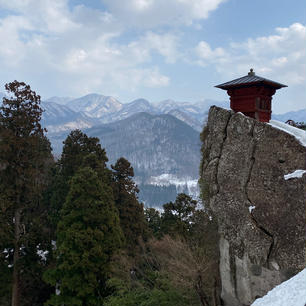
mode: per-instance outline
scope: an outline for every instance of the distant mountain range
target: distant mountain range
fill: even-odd
[[[296,122],[306,122],[306,109],[301,109],[303,110],[288,112],[284,114],[272,114],[272,119],[280,121],[285,122],[290,119],[295,121]]]
[[[229,101],[221,101],[205,100],[195,103],[183,102],[179,102],[172,100],[166,100],[156,103],[152,103],[144,99],[138,99],[128,103],[122,103],[113,97],[96,94],[88,94],[88,95],[75,99],[67,97],[53,97],[41,103],[45,111],[43,117],[43,121],[50,133],[56,133],[60,131],[69,130],[76,127],[83,128],[89,128],[101,123],[109,123],[127,118],[139,112],[145,112],[156,115],[161,114],[169,114],[186,123],[198,131],[201,131],[204,120],[211,105],[215,105],[225,108],[229,108]],[[298,111],[285,113],[280,115],[276,114],[272,114],[272,119],[284,122],[289,119],[300,122],[306,120],[306,109]]]
[[[102,146],[106,148],[107,154],[112,163],[116,161],[119,157],[124,156],[131,162],[134,168],[136,176],[146,179],[153,176],[158,176],[164,173],[168,173],[180,177],[192,178],[197,177],[200,158],[200,144],[199,133],[187,124],[168,114],[156,115],[143,112],[132,115],[125,119],[111,123],[98,126],[85,130],[87,135],[99,137]]]
[[[140,112],[125,119],[106,124],[97,125],[91,128],[84,128],[82,129],[87,135],[99,138],[102,146],[106,149],[110,163],[113,163],[122,156],[126,157],[133,165],[136,175],[146,178],[150,176],[157,176],[166,173],[172,174],[181,177],[183,176],[192,178],[197,177],[198,173],[197,168],[199,163],[200,149],[200,144],[199,133],[190,126],[182,121],[169,114],[154,115],[144,112]],[[65,132],[49,133],[48,135],[54,151],[59,153],[62,146],[62,142],[70,131],[63,131]]]
[[[152,103],[144,99],[138,99],[128,103],[122,103],[113,97],[96,94],[90,94],[76,99],[69,97],[52,97],[42,102],[42,106],[45,111],[42,118],[43,124],[48,130],[50,134],[58,133],[76,128],[82,129],[92,127],[104,123],[109,123],[127,118],[134,114],[141,112],[145,112],[156,115],[161,114],[169,114],[186,123],[198,131],[201,131],[203,123],[206,117],[210,106],[215,105],[225,108],[229,108],[229,103],[226,101],[203,100],[196,103],[183,102],[179,102],[171,100],[166,100],[156,103]],[[284,122],[289,119],[296,121],[305,121],[306,117],[306,109],[298,111],[285,113],[280,115],[276,114],[272,114],[272,118]],[[0,93],[1,101],[4,94]]]
[[[197,197],[198,193],[197,183],[198,175],[198,169],[200,162],[200,143],[199,132],[195,130],[187,124],[171,115],[167,114],[154,115],[145,112],[141,112],[124,119],[110,123],[97,125],[91,128],[82,130],[88,135],[100,138],[101,145],[106,149],[109,160],[109,164],[114,164],[118,158],[122,156],[128,159],[131,163],[135,172],[135,180],[140,188],[140,199],[148,205],[153,206],[161,205],[167,201],[174,200],[177,192],[185,192]],[[69,132],[69,131],[58,133],[49,133],[48,136],[56,153],[61,151],[62,142]]]
[[[100,137],[101,144],[106,150],[111,165],[122,155],[130,161],[135,171],[135,179],[140,188],[140,199],[150,206],[157,206],[174,199],[177,192],[186,192],[195,196],[198,194],[197,182],[198,176],[198,169],[200,162],[200,143],[199,134],[206,119],[210,106],[215,105],[225,108],[229,108],[229,103],[209,100],[200,101],[196,103],[181,102],[166,100],[156,103],[151,103],[144,99],[138,99],[125,104],[112,97],[95,94],[91,94],[75,99],[67,97],[53,97],[41,103],[44,110],[42,118],[42,125],[48,129],[48,137],[52,144],[54,155],[60,155],[62,148],[62,143],[70,131],[77,128],[82,130],[90,136]],[[283,121],[290,119],[297,121],[305,121],[306,109],[298,112],[291,112],[281,115],[272,115],[273,119]],[[0,98],[4,95],[0,93]]]
[[[112,165],[119,157],[124,156],[131,162],[135,172],[135,179],[140,187],[140,199],[148,205],[160,205],[166,201],[174,200],[177,192],[186,192],[194,195],[198,194],[197,182],[200,159],[200,143],[199,134],[211,103],[225,107],[227,102],[202,101],[194,104],[178,102],[171,100],[167,100],[156,103],[151,103],[144,99],[138,99],[126,104],[121,103],[114,98],[95,94],[91,94],[77,99],[53,97],[41,103],[44,110],[42,121],[43,125],[48,129],[48,136],[52,144],[53,150],[56,155],[60,155],[63,140],[72,129],[79,128],[89,135],[98,137],[106,151]]]
[[[42,106],[45,110],[43,117],[43,121],[50,133],[56,133],[60,131],[69,130],[72,125],[77,125],[81,128],[85,128],[92,127],[100,123],[109,123],[127,118],[139,112],[145,112],[156,115],[161,114],[170,114],[191,126],[196,130],[200,131],[202,127],[203,121],[210,106],[215,104],[222,107],[227,107],[229,103],[225,102],[211,101],[207,100],[198,102],[193,104],[186,102],[178,102],[171,100],[167,100],[156,103],[151,103],[144,99],[138,99],[124,104],[112,97],[95,94],[90,94],[77,99],[54,97],[42,102]]]

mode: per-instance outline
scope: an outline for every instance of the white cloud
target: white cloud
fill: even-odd
[[[68,0],[46,0],[42,1],[32,0],[11,0],[13,1],[0,0],[0,7],[13,11],[18,14],[26,16],[29,22],[38,30],[42,32],[47,32],[58,33],[64,32],[72,28],[78,26],[73,22],[72,18],[71,13],[68,7]]]
[[[174,63],[183,67],[187,63],[195,63],[203,67],[211,65],[214,70],[220,73],[220,82],[244,75],[253,67],[257,74],[290,85],[286,91],[295,90],[300,102],[306,99],[305,81],[306,59],[306,27],[298,22],[288,27],[276,28],[273,35],[268,35],[220,46],[211,44],[203,39],[193,48],[187,45],[193,38],[185,40],[184,26],[189,25],[188,32],[205,26],[200,22],[227,0],[102,0],[107,10],[89,8],[86,4],[73,6],[66,0],[0,0],[0,10],[5,12],[0,19],[0,78],[1,84],[16,79],[28,82],[44,95],[78,95],[90,92],[98,92],[106,94],[135,91],[148,87],[152,88],[168,86],[172,82],[166,72],[167,67],[163,62],[175,69]]]
[[[147,74],[144,70],[145,74],[143,80],[144,78],[144,83],[149,87],[155,88],[156,87],[167,86],[170,82],[170,78],[160,74],[158,68],[154,68],[153,70],[149,70]]]
[[[204,41],[200,41],[195,50],[197,56],[201,59],[197,62],[202,66],[204,66],[220,60],[226,56],[226,53],[223,48],[220,48],[212,49],[208,43]]]
[[[12,13],[0,19],[0,39],[2,43],[0,50],[0,79],[7,83],[7,77],[42,84],[51,96],[50,87],[56,92],[74,96],[90,92],[116,92],[118,88],[125,90],[132,91],[140,87],[160,87],[169,85],[170,79],[152,64],[152,56],[154,52],[161,55],[166,62],[173,63],[179,56],[177,51],[178,39],[175,35],[167,33],[159,34],[148,31],[137,39],[123,43],[116,42],[124,32],[123,25],[118,23],[114,17],[109,12],[88,8],[81,4],[70,9],[66,0],[47,0],[43,1],[29,0],[14,0],[9,2],[0,0],[0,8],[9,9]],[[144,7],[147,1],[143,1]]]
[[[14,66],[20,62],[24,58],[24,54],[19,51],[24,50],[25,44],[22,38],[22,31],[27,31],[33,29],[31,25],[27,20],[27,19],[21,16],[10,16],[6,18],[1,20],[0,21],[0,39],[1,43],[0,54],[0,58],[3,58],[5,63],[8,61]]]
[[[265,74],[265,76],[281,80],[289,85],[296,85],[304,83],[306,79],[305,71],[306,69],[306,27],[298,22],[286,28],[275,28],[276,35],[265,36],[254,38],[250,38],[246,41],[241,43],[234,43],[227,49],[227,53],[220,60],[217,64],[218,72],[234,75],[238,75],[242,73],[246,73],[250,67],[254,67],[259,74]]]
[[[141,58],[148,58],[153,50],[164,57],[167,63],[175,63],[177,59],[181,56],[178,50],[179,48],[179,37],[170,33],[160,34],[155,33],[151,31],[149,31],[142,37],[138,40],[130,43],[129,46],[135,52],[142,53],[137,55]]]
[[[305,72],[306,68],[306,27],[298,22],[286,28],[276,28],[276,35],[264,36],[256,38],[250,38],[243,42],[230,44],[227,48],[218,48],[212,49],[208,43],[204,41],[199,42],[195,49],[195,53],[198,58],[197,63],[200,65],[214,64],[219,72],[228,77],[240,75],[244,75],[251,67],[255,68],[258,74],[264,74],[268,77],[273,77],[277,79],[281,79],[291,85],[304,83],[306,78]]]
[[[220,4],[227,0],[131,0],[127,1],[117,0],[101,0],[108,8],[110,12],[117,16],[119,20],[123,20],[127,26],[128,25],[146,27],[154,27],[162,25],[172,25],[176,24],[191,25],[194,21],[207,18],[211,12],[217,9]]]
[[[195,47],[194,52],[196,56],[195,62],[200,66],[213,65],[222,77],[220,82],[246,75],[251,67],[255,69],[256,74],[285,84],[289,86],[282,94],[287,100],[278,110],[278,112],[285,111],[286,107],[290,109],[298,109],[305,108],[306,90],[305,86],[306,76],[306,26],[299,23],[295,23],[290,26],[282,28],[275,28],[275,35],[263,36],[255,38],[250,38],[243,42],[230,44],[228,47],[212,49],[210,45],[206,42],[202,41]]]

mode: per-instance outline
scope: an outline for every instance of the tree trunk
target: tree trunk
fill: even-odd
[[[19,288],[19,269],[18,265],[19,257],[19,251],[20,245],[19,247],[20,231],[20,230],[21,209],[17,208],[15,211],[15,215],[14,216],[15,220],[14,229],[14,247],[13,268],[13,273],[12,294],[12,301],[11,306],[19,306],[19,293],[20,295]]]
[[[202,277],[199,273],[196,285],[196,291],[198,295],[200,300],[201,306],[209,306],[208,298],[207,297],[203,289]]]

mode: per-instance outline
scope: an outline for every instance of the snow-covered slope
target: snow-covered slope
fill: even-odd
[[[147,100],[143,99],[139,99],[132,101],[133,102],[123,104],[121,109],[119,111],[108,114],[101,118],[99,119],[104,123],[108,123],[120,120],[125,119],[133,115],[141,112],[145,112],[153,114],[157,114],[158,112],[157,111]]]
[[[221,106],[219,107],[229,108],[229,102],[225,101],[203,100],[195,103],[183,102],[178,102],[170,99],[166,100],[160,102],[155,105],[157,109],[160,113],[167,113],[173,115],[179,119],[190,125],[194,128],[198,130],[200,129],[207,117],[209,109],[212,105]]]
[[[290,279],[284,282],[270,291],[263,297],[256,300],[251,306],[306,306],[306,269],[305,269]]]
[[[54,102],[58,104],[64,105],[68,103],[70,101],[74,99],[70,97],[62,97],[52,96],[54,97],[49,98],[43,101],[46,102]]]
[[[107,114],[117,112],[121,110],[123,106],[118,100],[113,97],[96,94],[90,94],[80,98],[69,101],[66,105],[73,110],[77,112],[84,112],[87,116],[95,118],[100,118]]]
[[[154,104],[155,107],[162,113],[166,113],[173,109],[174,109],[178,108],[184,104],[184,103],[177,102],[173,100],[169,99],[168,100],[164,100]]]
[[[75,112],[66,106],[62,105],[52,102],[42,102],[41,106],[44,111],[42,115],[42,123],[44,127],[46,127],[49,133],[57,133],[70,130],[77,129],[89,128],[99,123],[95,119],[87,117],[86,115],[81,112]]]
[[[270,120],[269,124],[274,127],[283,131],[294,136],[302,145],[306,147],[306,131],[303,130],[292,126],[282,122],[274,120]]]
[[[188,114],[182,110],[176,109],[172,109],[174,110],[171,110],[167,113],[186,123],[196,130],[200,132],[202,130],[202,126],[201,122],[196,119],[192,117]]]

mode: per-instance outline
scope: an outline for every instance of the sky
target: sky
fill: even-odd
[[[226,92],[213,86],[246,75],[252,67],[257,75],[288,85],[288,87],[278,90],[273,98],[273,112],[282,113],[306,108],[306,0],[86,0],[0,0],[0,91],[4,92],[4,84],[15,80],[27,82],[44,99],[54,96],[80,97],[89,93],[96,93],[115,97],[123,103],[139,98],[144,98],[150,101],[160,101],[168,99],[195,102],[206,99],[221,101],[229,100]]]

